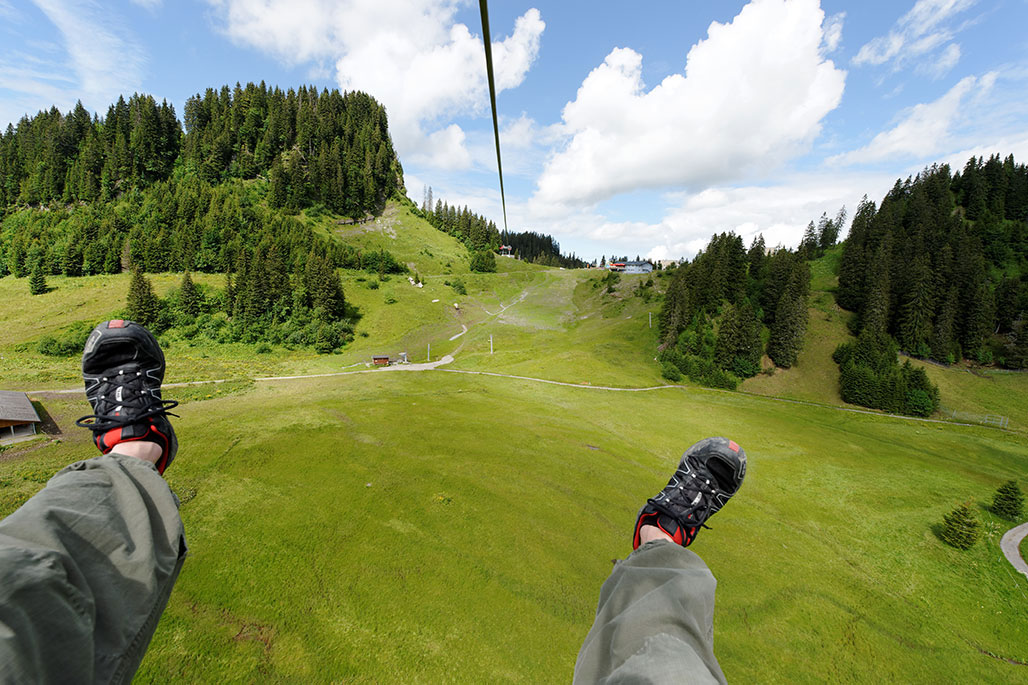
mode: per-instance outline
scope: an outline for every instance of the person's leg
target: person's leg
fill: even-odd
[[[666,539],[644,543],[625,560],[618,563],[602,587],[596,617],[579,653],[575,668],[575,683],[620,682],[673,683],[725,683],[724,677],[713,652],[712,627],[716,581],[700,556]]]
[[[91,334],[82,358],[87,397],[96,413],[77,422],[93,431],[94,442],[105,456],[72,464],[55,475],[44,489],[0,523],[0,682],[127,682],[132,678],[149,643],[185,557],[186,548],[177,499],[161,476],[176,454],[177,442],[165,411],[176,403],[161,400],[160,389],[164,373],[164,356],[152,335],[144,328],[126,320],[101,323]]]
[[[725,679],[713,651],[713,616],[716,581],[706,565],[695,553],[683,548],[692,542],[701,526],[737,491],[745,474],[746,454],[733,442],[723,438],[708,438],[689,448],[668,485],[639,511],[633,538],[634,553],[617,564],[602,588],[595,621],[579,652],[574,677],[576,683],[644,682],[649,683],[725,683]]]
[[[44,489],[0,523],[0,681],[16,683],[77,682],[128,682],[134,674],[149,643],[185,557],[186,547],[176,499],[151,462],[114,453],[68,466],[53,477]]]

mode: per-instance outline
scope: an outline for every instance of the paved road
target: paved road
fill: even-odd
[[[1028,563],[1020,556],[1019,546],[1021,542],[1028,534],[1028,521],[1010,530],[1002,537],[1000,545],[1004,554],[1016,570],[1028,577]]]

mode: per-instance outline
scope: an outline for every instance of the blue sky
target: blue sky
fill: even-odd
[[[971,154],[1009,153],[1028,161],[1028,0],[916,0],[853,2],[805,0],[593,2],[490,2],[509,228],[552,233],[563,248],[590,259],[614,253],[662,258],[691,257],[715,232],[734,230],[748,241],[761,232],[769,244],[796,245],[807,222],[845,205],[851,213],[864,193],[877,202],[894,181],[937,161],[960,167]],[[181,117],[186,98],[209,87],[259,80],[286,88],[306,84],[365,90],[386,104],[409,195],[419,204],[428,185],[436,196],[502,222],[477,3],[449,0],[30,0],[0,0],[0,126],[53,104],[66,111],[78,100],[102,115],[119,93],[145,92],[172,102]]]

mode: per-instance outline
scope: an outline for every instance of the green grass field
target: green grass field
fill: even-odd
[[[935,535],[943,513],[970,496],[983,503],[999,484],[1028,470],[1025,439],[1016,434],[863,415],[699,389],[622,393],[434,371],[418,373],[382,372],[254,386],[225,398],[198,398],[182,406],[178,429],[183,448],[167,477],[181,497],[191,554],[140,674],[140,682],[182,681],[373,682],[506,681],[531,683],[567,680],[611,560],[628,554],[633,516],[640,502],[660,488],[685,446],[708,433],[733,435],[747,450],[752,466],[743,489],[693,545],[719,579],[715,648],[729,679],[738,682],[1025,681],[1027,669],[981,653],[1028,663],[1028,617],[1022,597],[1028,586],[999,556],[998,539],[1006,527],[982,507],[987,538],[968,553],[945,547]],[[11,510],[62,464],[92,454],[85,435],[71,434],[62,442],[0,464],[4,513]],[[65,425],[84,405],[67,400],[46,401],[56,421]]]
[[[958,369],[929,368],[948,407],[1010,416],[1012,431],[841,411],[832,390],[836,365],[826,359],[845,332],[845,313],[832,309],[830,267],[815,266],[807,344],[795,369],[748,381],[737,394],[686,386],[620,393],[595,387],[663,386],[654,357],[659,299],[643,286],[649,277],[625,276],[611,294],[598,284],[599,272],[545,269],[504,259],[498,274],[470,274],[456,266],[463,248],[398,207],[390,217],[395,239],[377,223],[359,227],[367,248],[384,246],[419,269],[426,286],[415,289],[403,276],[343,275],[347,297],[362,313],[355,341],[336,356],[280,349],[257,355],[252,345],[195,345],[166,339],[170,381],[229,378],[231,382],[167,390],[166,396],[183,400],[176,426],[182,447],[167,479],[180,498],[191,553],[136,681],[140,682],[567,682],[612,560],[628,555],[635,511],[664,484],[686,446],[707,435],[728,434],[745,447],[751,462],[745,486],[692,545],[719,578],[714,649],[732,682],[1028,682],[1028,583],[1001,558],[998,541],[1009,525],[986,509],[998,485],[1028,473],[1027,375],[998,373],[982,378]],[[0,278],[0,295],[10,306],[0,337],[0,387],[4,389],[75,387],[79,359],[45,357],[34,350],[37,339],[50,331],[112,315],[124,307],[127,275],[81,279],[51,278],[52,293],[30,298],[26,279]],[[37,395],[40,408],[61,432],[0,452],[0,516],[13,511],[65,464],[94,454],[87,433],[71,426],[88,408],[80,395]],[[944,513],[973,497],[986,537],[967,553],[947,547],[937,537]],[[453,353],[453,364],[426,372],[362,371],[371,354],[404,352],[422,362],[431,343],[433,359]],[[347,375],[284,381],[251,381],[254,376],[343,372]],[[460,372],[502,373],[564,381],[572,387]],[[180,275],[154,277],[159,294],[177,285]],[[221,288],[221,276],[200,276],[200,282]],[[460,276],[466,296],[444,283]],[[421,256],[404,235],[426,241]]]

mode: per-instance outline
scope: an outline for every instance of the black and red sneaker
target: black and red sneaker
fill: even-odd
[[[683,456],[679,466],[666,487],[643,506],[638,515],[633,540],[633,549],[640,547],[640,529],[645,525],[656,525],[676,542],[684,547],[692,543],[701,527],[715,513],[739,490],[746,472],[746,456],[744,450],[735,442],[723,437],[710,437],[693,444]]]
[[[177,406],[177,402],[160,398],[165,369],[165,357],[156,339],[145,327],[132,321],[114,320],[100,323],[87,338],[82,358],[82,370],[87,398],[95,414],[78,419],[76,425],[92,430],[97,447],[105,455],[120,443],[142,440],[155,443],[162,448],[162,455],[155,466],[162,475],[177,453],[177,440],[166,411]]]

